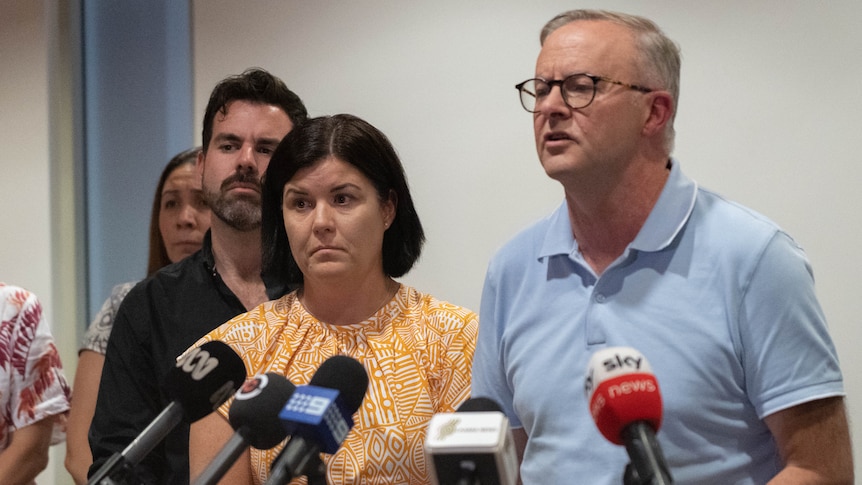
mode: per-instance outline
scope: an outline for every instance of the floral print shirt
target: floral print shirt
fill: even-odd
[[[59,356],[48,324],[43,315],[42,307],[35,295],[21,288],[0,283],[0,452],[7,447],[11,432],[52,416],[65,413],[69,408],[71,391],[63,374]],[[55,428],[52,444],[64,438],[64,421]]]

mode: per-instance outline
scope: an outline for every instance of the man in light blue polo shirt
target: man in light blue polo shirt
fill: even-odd
[[[606,441],[593,423],[583,394],[584,371],[593,352],[610,346],[630,346],[645,354],[658,381],[664,404],[664,422],[657,436],[675,483],[716,484],[811,483],[853,483],[853,466],[841,370],[814,288],[812,271],[804,253],[787,234],[765,217],[703,189],[682,173],[679,161],[671,158],[673,123],[679,88],[679,49],[653,22],[639,17],[599,11],[571,11],[554,18],[543,28],[535,78],[517,85],[523,107],[533,114],[537,152],[547,175],[563,184],[565,200],[555,212],[519,234],[496,254],[489,265],[480,310],[480,328],[473,373],[473,395],[497,400],[511,420],[522,459],[521,477],[525,485],[584,484],[620,484],[629,458],[624,448]]]

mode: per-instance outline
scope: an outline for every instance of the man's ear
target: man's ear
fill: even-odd
[[[651,98],[650,110],[647,115],[644,125],[644,135],[654,135],[657,133],[663,133],[667,124],[672,122],[675,111],[674,101],[671,95],[666,91],[654,91],[645,95]]]
[[[203,150],[197,154],[197,156],[195,166],[196,169],[198,174],[202,177],[203,173],[204,166],[205,160],[205,155]]]

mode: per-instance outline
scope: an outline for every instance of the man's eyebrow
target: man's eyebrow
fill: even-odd
[[[257,139],[257,144],[262,145],[277,145],[279,144],[281,140],[277,138],[264,137]]]
[[[231,133],[218,133],[213,139],[213,140],[218,141],[240,141],[241,139],[238,135]]]

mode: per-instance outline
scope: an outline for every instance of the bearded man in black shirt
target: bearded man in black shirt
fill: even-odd
[[[89,435],[94,462],[89,471],[90,477],[113,455],[127,447],[170,402],[164,391],[165,378],[178,356],[200,337],[231,318],[285,293],[287,289],[267,282],[261,268],[261,178],[277,145],[292,128],[307,118],[307,111],[301,100],[278,78],[261,69],[251,69],[239,75],[228,77],[216,86],[208,102],[203,123],[203,150],[197,161],[205,198],[212,210],[211,227],[199,252],[163,269],[131,290],[119,308],[108,344],[95,413]],[[185,484],[189,482],[188,447],[188,423],[181,423],[132,471],[136,479],[144,483]]]

